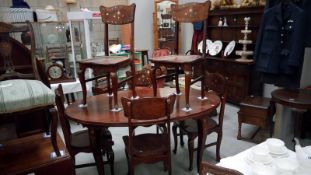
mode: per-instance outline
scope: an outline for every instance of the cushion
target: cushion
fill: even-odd
[[[9,113],[18,112],[35,108],[40,107],[46,106],[53,105],[55,101],[55,93],[40,81],[36,80],[15,79],[13,80],[0,81],[0,114],[4,114]]]

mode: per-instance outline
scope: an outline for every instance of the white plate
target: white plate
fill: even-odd
[[[215,41],[212,45],[210,49],[209,47],[209,54],[212,56],[216,56],[219,52],[220,54],[221,49],[222,51],[223,43],[219,40]]]
[[[53,44],[57,42],[58,38],[58,36],[54,34],[49,34],[47,37],[47,39],[48,43]]]
[[[211,40],[207,39],[206,40],[206,53],[208,53],[210,47],[213,43]],[[202,54],[202,50],[203,40],[198,44],[198,48],[197,48],[200,54],[201,52]]]
[[[264,162],[258,162],[253,159],[253,156],[251,152],[249,152],[245,158],[247,163],[251,164],[256,163],[261,163],[265,165],[270,165],[271,164],[273,160],[272,157],[268,156],[270,157]]]
[[[229,42],[224,51],[224,55],[225,57],[230,55],[233,51],[235,47],[236,43],[233,39],[232,41]]]

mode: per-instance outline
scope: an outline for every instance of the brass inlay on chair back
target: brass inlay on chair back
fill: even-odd
[[[187,23],[203,21],[207,19],[208,17],[208,13],[210,8],[211,2],[209,1],[207,1],[203,3],[189,3],[180,5],[176,4],[172,4],[171,6],[172,10],[171,12],[173,20],[180,22],[184,22]]]
[[[134,4],[132,4],[128,6],[124,5],[119,5],[111,7],[100,6],[100,10],[103,23],[105,23],[115,25],[119,25],[133,23],[135,18],[135,11],[136,5]]]

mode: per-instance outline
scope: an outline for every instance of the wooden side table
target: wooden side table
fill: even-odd
[[[241,131],[242,123],[252,124],[253,125],[259,126],[259,127],[253,135],[252,135],[250,139],[253,139],[258,132],[261,128],[269,128],[270,125],[271,127],[272,121],[272,117],[275,111],[273,106],[270,101],[270,98],[261,97],[249,96],[248,95],[240,104],[240,109],[238,113],[238,122],[239,124],[237,140],[244,139],[241,135]],[[272,135],[272,130],[270,127],[270,135]]]

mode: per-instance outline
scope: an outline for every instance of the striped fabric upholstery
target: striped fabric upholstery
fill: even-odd
[[[55,101],[55,93],[40,81],[36,80],[12,79],[14,80],[8,80],[0,82],[0,114],[4,114],[22,111],[44,106],[53,105]]]

